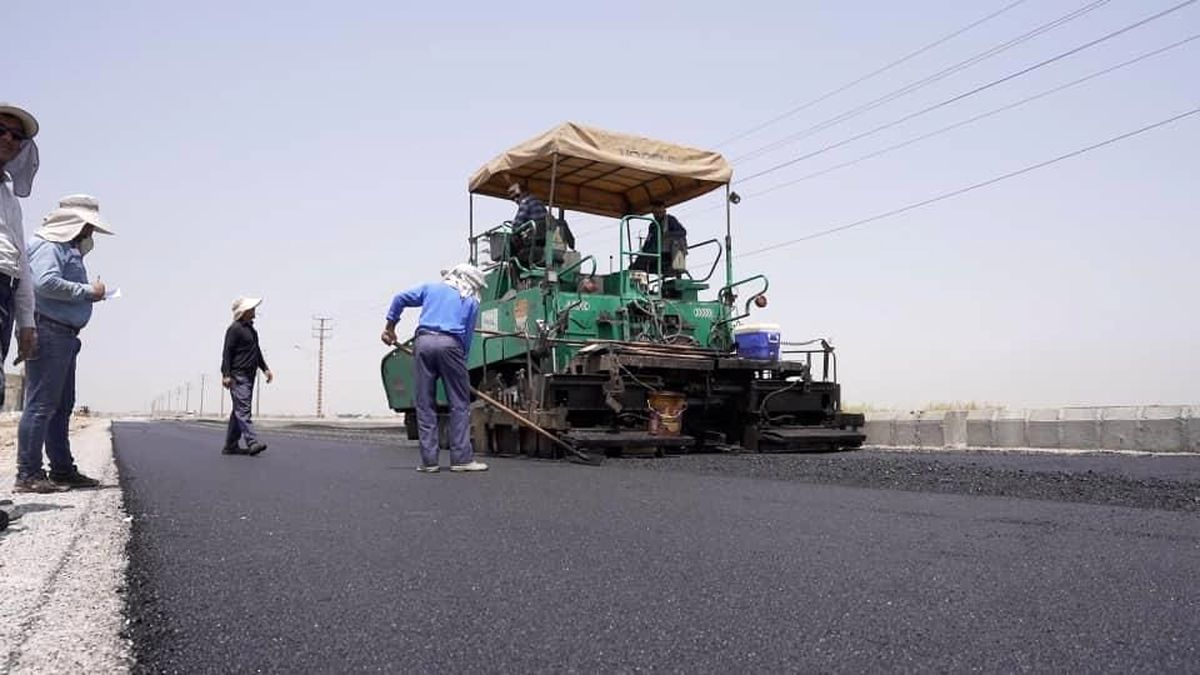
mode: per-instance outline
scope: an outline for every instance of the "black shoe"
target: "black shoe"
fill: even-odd
[[[69,488],[73,489],[82,488],[94,488],[99,487],[100,482],[77,471],[67,474],[58,474],[50,473],[49,480],[52,484],[61,488]]]
[[[222,454],[229,455],[245,455],[250,453],[246,450],[237,445],[231,446],[225,446],[222,450]]]
[[[45,494],[61,492],[63,489],[52,483],[44,476],[37,476],[23,479],[17,479],[14,484],[13,493],[32,493]]]
[[[252,456],[258,455],[259,454],[267,449],[267,444],[262,442],[256,441],[248,445],[247,453]]]

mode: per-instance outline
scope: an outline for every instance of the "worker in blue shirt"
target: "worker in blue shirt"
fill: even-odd
[[[395,328],[404,308],[422,307],[414,344],[415,401],[422,463],[417,470],[424,473],[437,473],[439,448],[436,392],[438,378],[442,381],[450,407],[450,470],[456,472],[487,471],[487,465],[475,460],[469,432],[470,383],[466,363],[473,338],[481,291],[487,286],[483,273],[471,264],[463,263],[444,273],[442,281],[424,284],[395,295],[390,305],[381,339],[387,345],[399,345]]]
[[[105,299],[107,288],[98,280],[89,282],[84,258],[93,248],[93,233],[112,234],[112,229],[100,215],[97,199],[87,195],[71,195],[60,201],[59,207],[50,213],[28,245],[28,255],[36,304],[37,351],[27,362],[24,410],[18,429],[18,471],[15,492],[43,492],[46,481],[56,489],[95,488],[100,482],[81,473],[75,464],[69,441],[69,423],[75,402],[75,382],[77,359],[81,346],[79,334],[90,321],[94,304]],[[43,448],[50,465],[48,480],[43,468]]]

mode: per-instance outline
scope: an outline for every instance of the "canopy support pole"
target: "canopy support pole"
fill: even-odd
[[[732,262],[733,258],[731,230],[731,187],[729,183],[726,183],[725,188],[726,233],[725,241],[726,281],[726,287],[729,287],[733,282],[733,266]]]
[[[556,239],[558,223],[552,215],[556,193],[556,185],[558,158],[558,153],[554,152],[552,156],[552,161],[549,198],[547,208],[546,241],[543,249],[545,270],[549,273],[553,263],[554,249],[553,243]]]

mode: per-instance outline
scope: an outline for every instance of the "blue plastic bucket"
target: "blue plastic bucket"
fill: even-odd
[[[734,334],[737,356],[744,358],[762,360],[778,360],[780,355],[781,330],[777,324],[752,324],[736,328]]]

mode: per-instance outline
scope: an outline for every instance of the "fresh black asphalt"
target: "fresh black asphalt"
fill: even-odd
[[[259,457],[221,456],[218,429],[173,423],[117,423],[114,439],[130,516],[129,624],[140,672],[535,672],[1021,671],[1185,672],[1200,664],[1200,519],[1187,497],[1198,495],[1194,463],[1143,464],[1081,460],[1081,472],[1055,462],[877,453],[778,457],[737,456],[611,461],[600,467],[517,459],[489,459],[494,470],[481,475],[417,474],[415,447],[383,434],[270,434],[271,449]],[[1068,486],[1026,495],[1003,487],[1023,477]],[[1159,495],[1148,500],[1124,494],[1141,490]]]

